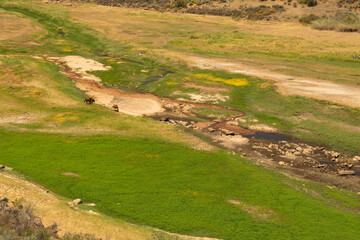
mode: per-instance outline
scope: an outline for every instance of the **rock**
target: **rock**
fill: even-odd
[[[303,149],[303,154],[308,155],[312,154],[313,152],[314,151],[310,148],[307,148]]]
[[[141,70],[141,72],[146,73],[150,71],[147,70]]]
[[[235,132],[227,130],[228,129],[220,129],[220,131],[226,135],[233,135],[231,136],[235,135]]]
[[[206,129],[210,132],[214,132],[216,130],[210,127]]]
[[[326,164],[321,164],[317,165],[317,168],[325,168],[326,166]]]
[[[301,148],[300,146],[295,149],[299,152],[303,151],[302,146]]]
[[[293,154],[297,156],[301,155],[301,152],[298,151]]]
[[[334,158],[336,158],[340,157],[340,153],[336,152],[332,152],[331,156]]]
[[[76,199],[71,202],[74,203],[76,205],[82,204],[83,203],[81,199]]]
[[[84,205],[89,206],[93,207],[97,205],[94,203],[88,203]]]
[[[355,175],[355,171],[351,170],[339,170],[338,173],[340,176],[353,175]]]
[[[183,126],[187,126],[191,124],[190,123],[185,121],[178,121],[179,124]]]
[[[99,216],[100,214],[97,212],[95,212],[91,210],[85,212],[91,215],[95,215]]]
[[[360,156],[353,156],[355,157],[351,160],[356,161],[360,161]]]
[[[228,121],[227,124],[229,125],[238,126],[238,122],[236,121]]]
[[[9,200],[5,197],[0,197],[0,203],[3,202],[8,203]]]
[[[279,161],[279,163],[278,164],[282,166],[286,164],[285,163],[284,161]]]

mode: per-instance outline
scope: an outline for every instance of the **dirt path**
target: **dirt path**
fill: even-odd
[[[208,69],[228,71],[228,72],[242,74],[270,80],[274,81],[279,90],[280,93],[284,95],[295,95],[318,99],[345,105],[352,107],[360,107],[360,87],[348,86],[344,84],[339,84],[321,80],[309,79],[302,78],[279,74],[266,70],[247,66],[243,64],[224,59],[189,56],[185,56],[177,55],[192,66],[202,69]]]

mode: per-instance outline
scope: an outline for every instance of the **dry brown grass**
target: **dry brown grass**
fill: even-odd
[[[21,17],[21,15],[19,15],[4,13],[1,9],[0,11],[0,30],[1,28],[0,40],[23,40],[27,38],[32,36],[37,33],[45,33],[45,31],[37,24],[33,21],[27,18]]]
[[[276,40],[272,40],[271,50],[282,53],[288,51],[301,56],[331,54],[335,57],[348,57],[353,53],[358,52],[360,48],[360,33],[342,33],[331,31],[321,31],[313,29],[309,26],[305,26],[297,22],[259,21],[236,21],[228,17],[208,16],[173,13],[162,13],[137,9],[115,8],[90,5],[81,5],[73,8],[69,8],[70,14],[76,21],[84,23],[106,35],[110,39],[132,45],[138,50],[145,50],[149,53],[159,56],[159,59],[165,59],[164,56],[173,61],[186,61],[190,54],[180,50],[173,50],[165,47],[168,41],[175,39],[186,39],[193,34],[230,33],[236,31],[240,33],[252,33],[276,36]],[[312,77],[310,78],[358,84],[356,75],[360,75],[360,70],[340,65],[331,65],[322,62],[310,61],[299,61],[295,59],[283,58],[275,58],[267,56],[257,56],[251,57],[247,56],[237,57],[232,57],[231,60],[236,63],[246,64],[252,68],[301,77]],[[267,52],[270,45],[265,42],[257,41],[249,41],[243,46],[234,46],[221,43],[209,46],[213,49],[214,47],[220,51],[230,51],[234,47],[246,48],[244,52],[251,51]],[[282,37],[288,38],[284,43]],[[199,47],[203,49],[204,45]]]

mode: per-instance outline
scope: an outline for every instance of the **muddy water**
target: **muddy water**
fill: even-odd
[[[144,82],[145,85],[156,81],[163,78],[167,76],[170,72],[166,71],[164,71],[164,73],[160,75],[156,76],[152,76],[145,79],[147,80]]]
[[[246,135],[242,135],[247,138],[264,139],[280,141],[290,141],[292,140],[288,137],[280,135],[270,133],[260,132],[258,131],[254,134]]]

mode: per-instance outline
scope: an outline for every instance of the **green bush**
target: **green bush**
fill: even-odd
[[[313,14],[309,14],[311,15],[306,15],[302,16],[299,20],[300,23],[306,24],[310,24],[314,21],[319,19],[320,17]]]

